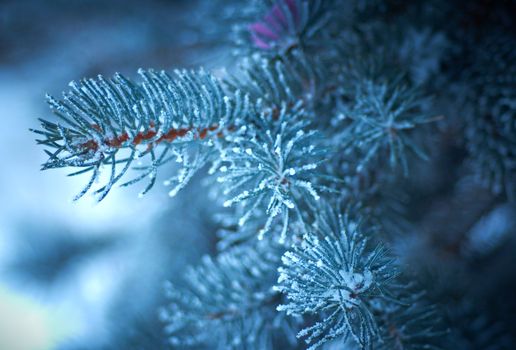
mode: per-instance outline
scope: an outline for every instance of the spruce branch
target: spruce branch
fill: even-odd
[[[319,165],[330,155],[329,150],[320,143],[321,136],[315,131],[309,131],[309,122],[300,102],[289,109],[284,103],[280,109],[265,109],[263,113],[255,118],[250,119],[250,123],[227,137],[233,146],[222,152],[222,165],[219,169],[220,173],[217,180],[222,186],[224,195],[230,198],[224,202],[224,206],[241,205],[247,209],[239,221],[239,226],[243,226],[249,218],[261,209],[266,215],[265,223],[258,233],[259,240],[269,231],[276,217],[281,218],[283,228],[279,238],[280,242],[285,243],[290,217],[301,221],[300,207],[309,200],[319,201],[321,191],[331,190],[323,183],[330,178],[318,170]]]
[[[383,82],[377,82],[366,78],[359,81],[355,81],[355,85],[346,92],[348,102],[341,102],[339,109],[339,113],[332,123],[337,127],[342,126],[342,131],[335,136],[335,142],[345,148],[351,147],[360,150],[363,155],[357,166],[358,171],[366,166],[371,160],[376,159],[385,153],[388,157],[388,164],[394,169],[401,165],[404,175],[408,176],[408,166],[407,153],[410,152],[424,159],[428,158],[415,138],[413,131],[420,126],[434,121],[439,118],[429,116],[425,109],[426,99],[420,96],[416,90],[401,84],[399,79]]]
[[[286,103],[290,105],[294,104],[300,100],[306,105],[310,104],[315,95],[316,82],[320,80],[323,74],[318,62],[313,62],[302,53],[297,52],[286,56],[274,58],[269,58],[258,55],[254,55],[249,58],[245,57],[240,64],[236,73],[227,77],[224,82],[230,91],[241,90],[246,91],[252,100],[256,101],[260,100],[264,102],[264,105],[271,107],[279,107],[282,103]]]
[[[372,244],[364,234],[360,223],[351,221],[348,217],[340,215],[326,206],[321,206],[311,230],[304,235],[303,241],[284,254],[283,259],[283,267],[279,268],[280,275],[276,289],[287,295],[289,303],[279,306],[278,311],[284,311],[289,315],[317,314],[322,320],[302,330],[297,337],[306,337],[306,342],[312,344],[309,349],[316,349],[329,340],[342,337],[346,339],[351,336],[361,348],[372,348],[375,341],[380,335],[380,329],[374,315],[374,303],[380,300],[396,301],[390,290],[394,287],[398,273],[393,260],[382,246]]]
[[[45,138],[37,141],[45,147],[49,158],[41,169],[77,167],[81,170],[69,175],[92,173],[90,180],[75,199],[79,198],[89,191],[97,179],[103,166],[109,167],[110,176],[108,182],[94,192],[100,201],[105,197],[115,183],[119,182],[136,159],[149,158],[149,164],[137,167],[141,174],[134,179],[121,184],[126,186],[150,177],[149,183],[142,193],[146,193],[155,183],[158,168],[174,159],[181,165],[178,175],[167,181],[175,186],[171,192],[171,196],[184,186],[191,176],[217,154],[217,146],[229,130],[235,117],[245,115],[248,109],[248,99],[237,90],[230,97],[225,93],[219,80],[205,71],[176,71],[171,75],[161,72],[139,70],[141,82],[135,83],[119,74],[108,80],[99,75],[97,80],[87,79],[69,84],[71,89],[61,101],[49,96],[48,101],[54,113],[60,120],[56,123],[41,119],[42,130],[32,130]]]
[[[277,276],[276,270],[281,252],[280,248],[262,240],[258,245],[234,248],[218,255],[216,260],[206,256],[200,265],[187,271],[185,275],[185,286],[177,288],[168,283],[167,292],[170,304],[162,313],[162,318],[167,324],[166,330],[172,345],[190,346],[200,344],[215,345],[220,349],[272,349],[272,333],[278,330],[295,342],[294,323],[276,312],[275,309],[282,296],[271,288]]]
[[[428,303],[425,299],[426,293],[421,291],[410,283],[404,283],[401,288],[397,288],[396,294],[400,302],[393,303],[393,302],[381,300],[373,307],[377,308],[374,312],[381,330],[381,334],[375,345],[374,349],[385,350],[443,350],[438,344],[441,337],[446,335],[447,331],[442,326],[443,320],[440,312],[435,306]]]

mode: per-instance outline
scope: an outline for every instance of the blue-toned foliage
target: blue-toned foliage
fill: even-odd
[[[446,348],[440,346],[442,340],[448,333],[442,326],[442,321],[441,312],[438,311],[435,306],[430,305],[424,300],[425,295],[416,289],[403,286],[413,294],[409,294],[400,290],[400,299],[404,303],[379,300],[372,305],[373,312],[380,329],[380,336],[374,340],[373,349],[386,350],[442,350]],[[364,348],[345,337],[341,337],[323,344],[322,349],[327,350],[335,350],[339,349],[356,350]]]
[[[250,58],[244,58],[241,63],[238,70],[232,75],[227,77],[224,81],[227,87],[232,91],[239,90],[244,90],[255,101],[263,101],[265,106],[273,107],[274,106],[279,108],[282,103],[294,104],[301,100],[306,107],[313,106],[313,99],[318,95],[318,86],[323,78],[324,67],[321,67],[321,62],[317,61],[313,62],[313,58],[310,59],[302,53],[296,52],[280,58],[275,59],[267,58],[261,55],[254,55]]]
[[[166,293],[171,302],[162,313],[162,318],[167,324],[166,331],[173,346],[190,346],[203,344],[220,349],[273,349],[272,334],[278,332],[294,342],[295,322],[274,311],[282,297],[272,287],[277,277],[277,269],[281,250],[262,241],[258,245],[234,248],[221,254],[215,259],[206,256],[199,266],[188,269],[185,274],[185,287],[177,288],[169,284]]]
[[[502,33],[484,38],[470,55],[471,64],[462,75],[466,86],[462,98],[466,102],[465,115],[465,143],[471,158],[470,163],[473,169],[475,177],[484,185],[497,194],[503,193],[513,200],[516,199],[516,54],[514,49],[516,42],[515,38]]]
[[[291,216],[299,220],[303,218],[299,213],[302,203],[309,200],[318,201],[320,197],[320,190],[329,189],[317,180],[324,180],[325,176],[317,170],[320,164],[331,153],[320,142],[321,136],[315,131],[309,131],[309,123],[301,105],[298,104],[289,108],[285,104],[279,109],[268,110],[257,117],[252,119],[250,123],[228,137],[233,147],[222,153],[223,165],[219,168],[220,174],[217,180],[223,185],[225,195],[229,197],[224,203],[226,207],[238,204],[243,205],[248,211],[240,218],[239,225],[244,225],[247,220],[258,209],[264,208],[266,216],[264,227],[257,233],[260,240],[269,229],[277,216],[282,217],[283,229],[280,238],[281,243],[285,241],[289,221]]]
[[[82,169],[70,175],[91,173],[91,179],[83,190],[77,195],[76,199],[84,195],[98,179],[103,166],[109,167],[109,181],[94,192],[101,201],[110,190],[125,174],[136,159],[149,158],[149,164],[138,166],[141,174],[121,186],[128,185],[149,177],[149,183],[142,193],[146,193],[155,183],[158,168],[173,159],[182,165],[178,175],[167,181],[175,186],[170,194],[175,194],[197,170],[213,158],[222,135],[226,134],[235,116],[241,117],[247,113],[248,101],[237,90],[231,97],[225,93],[219,80],[206,72],[175,71],[172,75],[162,72],[139,70],[142,83],[135,83],[118,74],[111,79],[100,77],[96,80],[86,79],[78,83],[72,81],[70,92],[65,93],[62,101],[49,97],[48,101],[54,113],[60,120],[56,123],[41,119],[43,129],[34,131],[44,137],[39,143],[45,146],[49,158],[42,169],[77,167]]]
[[[375,314],[381,329],[381,336],[376,341],[374,349],[385,350],[442,350],[441,343],[441,338],[448,333],[443,327],[442,312],[425,300],[425,294],[415,288],[409,288],[410,284],[403,284],[402,288],[398,288],[396,294],[399,298],[399,302],[379,301],[375,308]]]
[[[420,96],[414,89],[406,87],[398,78],[394,81],[378,82],[363,77],[362,81],[352,81],[349,88],[344,89],[350,101],[341,103],[339,113],[332,123],[337,126],[343,125],[343,130],[336,136],[336,140],[343,149],[355,147],[363,154],[357,165],[360,169],[365,167],[368,162],[388,157],[388,163],[393,169],[401,165],[404,174],[408,176],[408,166],[407,153],[412,152],[422,158],[427,158],[414,136],[413,131],[421,125],[435,120],[425,110],[426,100]]]
[[[367,236],[371,232],[362,232],[364,228],[361,224],[328,208],[321,206],[315,222],[299,244],[283,256],[283,267],[279,268],[280,273],[277,290],[285,294],[290,302],[281,306],[277,309],[291,315],[315,314],[320,315],[321,320],[301,331],[297,336],[306,337],[306,343],[312,343],[311,349],[317,348],[329,340],[339,337],[347,338],[352,337],[362,348],[372,348],[376,338],[380,336],[380,329],[374,315],[375,304],[382,300],[395,301],[391,291],[398,273],[393,261],[384,247],[374,244]]]
[[[402,26],[393,25],[386,28],[383,22],[376,21],[362,23],[343,33],[338,43],[338,47],[341,63],[345,63],[343,73],[346,78],[359,79],[367,78],[372,79],[390,78],[402,75],[408,84],[413,87],[435,84],[431,80],[439,70],[441,64],[450,45],[443,32],[426,26],[421,27],[413,24]]]

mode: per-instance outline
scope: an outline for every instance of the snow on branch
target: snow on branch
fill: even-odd
[[[77,195],[76,200],[89,191],[98,178],[103,167],[108,167],[110,175],[106,184],[94,191],[100,201],[105,197],[114,184],[118,183],[136,160],[149,159],[149,163],[138,167],[140,174],[135,178],[122,184],[126,186],[147,178],[149,183],[142,193],[146,193],[155,183],[158,168],[172,160],[182,165],[178,175],[167,181],[181,188],[193,173],[209,161],[216,153],[217,145],[229,131],[233,118],[247,114],[248,100],[237,90],[230,97],[225,93],[219,80],[205,71],[175,71],[172,75],[162,72],[139,70],[141,82],[135,83],[119,74],[110,79],[99,76],[97,80],[87,79],[69,84],[71,88],[60,101],[49,96],[47,100],[58,119],[57,123],[41,119],[41,129],[33,131],[44,137],[37,142],[43,145],[49,158],[43,165],[43,169],[70,167],[81,168],[72,175],[91,173],[91,178],[83,190]],[[176,193],[177,188],[170,193]]]

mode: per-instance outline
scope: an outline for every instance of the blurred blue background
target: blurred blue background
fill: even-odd
[[[138,188],[118,189],[98,205],[91,197],[75,202],[70,201],[84,183],[84,178],[67,178],[64,171],[39,172],[39,166],[46,158],[29,129],[38,126],[37,117],[49,118],[51,114],[44,100],[45,92],[58,97],[71,80],[103,74],[110,77],[115,71],[134,78],[138,67],[162,69],[203,65],[210,68],[222,65],[225,50],[215,51],[210,45],[223,46],[224,38],[205,24],[213,5],[191,1],[116,1],[84,0],[12,1],[0,0],[0,7],[0,157],[2,161],[0,176],[0,336],[0,350],[159,348],[163,341],[157,315],[163,297],[162,286],[165,279],[174,280],[184,266],[212,248],[209,234],[210,222],[204,211],[208,205],[205,196],[192,195],[199,187],[195,181],[186,192],[173,199],[157,186],[147,197],[137,199]]]

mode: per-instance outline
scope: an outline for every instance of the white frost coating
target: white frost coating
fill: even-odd
[[[280,235],[279,242],[280,244],[284,244],[286,240],[286,237],[288,229],[289,218],[288,211],[285,211],[284,214],[284,219],[282,231]]]
[[[171,197],[172,197],[176,196],[179,191],[180,190],[184,187],[187,181],[186,180],[190,178],[191,174],[188,173],[187,169],[183,168],[184,169],[179,170],[178,174],[174,180],[174,182],[177,182],[177,185],[167,194]]]
[[[290,260],[288,261],[292,262],[296,264],[299,263],[300,260],[299,259],[296,255],[290,252],[286,252],[288,253],[285,253],[284,258]],[[290,265],[292,264],[287,264]]]
[[[289,140],[289,142],[287,144],[286,149],[286,153],[289,153],[291,150],[294,144],[294,141],[293,140]]]
[[[180,190],[180,186],[176,186],[175,188],[170,191],[169,191],[168,195],[171,197],[175,197],[179,191]]]
[[[355,222],[350,222],[348,226],[348,230],[351,232],[355,232],[357,230],[358,226]]]
[[[249,191],[245,190],[247,191],[244,191],[239,195],[230,200],[226,200],[223,204],[224,207],[229,207],[238,202],[244,199],[249,196]]]
[[[314,163],[309,164],[305,165],[304,165],[300,168],[303,170],[311,170],[316,169],[318,165]]]
[[[276,282],[281,283],[287,280],[288,279],[288,275],[284,272],[283,271],[282,269],[280,272],[279,278],[278,276],[278,281]]]
[[[297,181],[294,183],[299,186],[306,189],[312,196],[315,200],[319,200],[321,198],[309,182],[305,181]]]
[[[342,270],[340,270],[339,273],[345,285],[352,290],[356,292],[361,292],[365,291],[370,288],[373,282],[373,276],[370,270],[364,270],[363,274],[359,273]]]
[[[294,203],[290,200],[286,199],[282,199],[282,201],[285,205],[286,206],[290,209],[294,209],[295,207]]]

